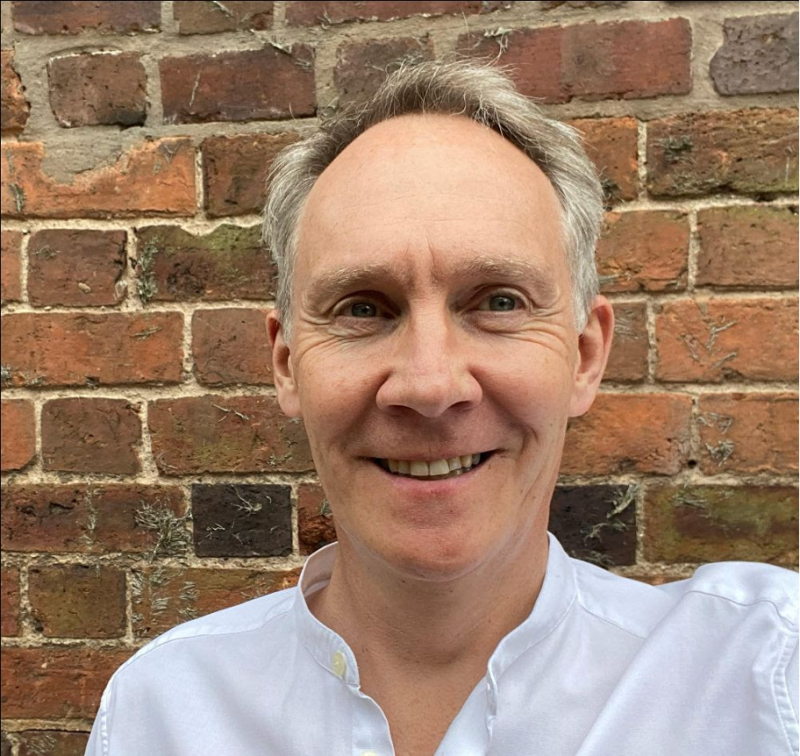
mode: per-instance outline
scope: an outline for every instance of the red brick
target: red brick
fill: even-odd
[[[30,719],[51,718],[91,718],[95,716],[103,690],[114,671],[134,653],[130,650],[96,650],[77,647],[7,648],[2,648],[2,674],[0,678],[0,699],[5,717]]]
[[[629,117],[624,118],[586,119],[573,120],[569,123],[581,132],[584,138],[586,151],[599,170],[606,198],[608,204],[636,199],[638,188],[637,146],[638,128],[636,119]]]
[[[602,292],[670,291],[685,289],[687,274],[690,229],[687,217],[679,212],[669,211],[606,213],[603,232],[596,251],[597,264]]]
[[[701,469],[708,474],[727,472],[788,474],[798,472],[798,400],[796,394],[764,392],[756,394],[731,393],[701,395],[698,404],[698,419],[701,447]]]
[[[78,34],[86,30],[95,30],[101,33],[130,33],[144,31],[156,31],[160,28],[161,14],[160,2],[129,2],[112,4],[107,2],[68,2],[57,0],[13,2],[14,29],[25,34]]]
[[[215,121],[275,120],[315,115],[316,106],[312,48],[298,44],[285,51],[268,45],[259,50],[255,50],[163,58],[160,62],[160,69],[164,123],[199,123]]]
[[[146,74],[141,61],[141,53],[123,52],[74,54],[52,58],[48,63],[48,72],[51,110],[62,127],[77,127],[91,125],[116,125],[127,127],[145,124],[147,111]]]
[[[645,503],[644,546],[647,562],[690,563],[735,560],[775,563],[788,567],[797,563],[797,531],[798,525],[797,490],[791,487],[725,486],[660,486],[647,491]]]
[[[481,2],[477,0],[367,0],[363,2],[345,2],[333,0],[316,0],[312,2],[290,2],[287,7],[286,18],[289,25],[301,26],[337,24],[348,21],[369,21],[374,20],[385,21],[400,18],[406,18],[417,15],[436,16],[447,14],[477,14],[502,8],[510,7],[513,3],[508,0],[501,2]]]
[[[208,137],[202,144],[205,205],[207,214],[213,217],[241,215],[261,212],[266,198],[268,172],[275,157],[284,148],[298,139],[298,134],[288,132],[277,134],[251,134],[232,136]]]
[[[696,282],[700,285],[757,288],[786,287],[796,289],[798,284],[798,237],[797,208],[745,206],[738,207],[712,208],[698,212],[698,231],[700,246]]]
[[[23,233],[16,231],[7,231],[3,230],[1,234],[0,252],[2,263],[0,267],[1,274],[0,285],[0,299],[3,304],[20,301],[22,297],[21,266],[20,256]]]
[[[266,30],[272,27],[274,2],[243,2],[235,0],[227,0],[223,5],[205,2],[179,1],[173,2],[173,13],[180,34],[204,34],[238,30]]]
[[[731,112],[690,113],[652,121],[647,126],[647,147],[648,190],[654,196],[698,195],[715,192],[755,193],[796,192],[798,187],[798,168],[797,145],[798,115],[796,110],[751,109]]]
[[[117,287],[126,265],[126,232],[76,229],[48,229],[33,233],[28,246],[28,289],[30,302],[35,306],[93,306],[118,304],[124,293],[124,288]]]
[[[493,33],[477,32],[461,35],[457,46],[461,53],[482,58],[490,58],[515,69],[512,76],[523,94],[542,98],[548,102],[566,102],[576,97],[588,100],[605,99],[627,99],[684,94],[691,92],[691,29],[687,19],[676,18],[659,22],[637,21],[599,24],[593,23],[535,29],[518,29]]]
[[[28,119],[30,108],[24,93],[25,89],[22,84],[20,77],[13,64],[13,51],[5,50],[1,53],[0,82],[0,98],[2,105],[0,112],[0,125],[2,132],[15,133],[24,129]]]
[[[89,733],[46,730],[39,731],[29,730],[17,734],[20,743],[19,756],[40,756],[44,754],[51,756],[84,756],[89,736]]]
[[[795,381],[798,373],[798,325],[797,302],[793,299],[753,299],[737,300],[712,298],[706,301],[682,300],[664,303],[656,316],[657,380],[669,381],[721,382],[727,379],[778,380]]]
[[[193,474],[203,472],[297,472],[313,470],[313,463],[302,423],[284,417],[275,399],[267,396],[204,396],[159,400],[149,403],[149,421],[154,459],[163,475]]]
[[[2,216],[21,218],[81,218],[130,217],[144,215],[193,215],[195,211],[194,148],[190,140],[183,138],[166,138],[142,143],[120,156],[117,162],[77,174],[65,182],[51,176],[42,166],[45,156],[43,143],[23,142],[8,143],[2,146]]]
[[[21,313],[3,316],[2,321],[2,362],[10,372],[8,386],[88,386],[154,383],[176,383],[181,381],[183,316],[179,313],[98,313],[94,314]]]
[[[194,311],[192,319],[192,346],[194,358],[194,374],[199,382],[207,385],[244,384],[273,384],[271,353],[265,326],[267,310],[239,308]]]
[[[680,471],[686,461],[690,440],[691,397],[678,394],[604,394],[600,393],[588,413],[582,417],[571,420],[567,432],[561,473],[570,475],[639,472],[672,475]]]
[[[125,634],[126,614],[125,572],[97,565],[54,565],[50,566],[32,566],[28,572],[28,594],[33,620],[37,630],[47,637],[74,638],[118,638]]]
[[[0,633],[4,637],[11,637],[20,635],[20,624],[19,620],[20,602],[19,593],[20,589],[19,578],[19,569],[12,567],[1,567],[2,579],[0,579],[0,618],[2,625]]]
[[[338,97],[338,106],[344,106],[357,102],[363,102],[373,96],[386,77],[387,73],[397,69],[405,61],[415,62],[425,60],[431,60],[435,57],[432,39],[403,38],[357,41],[343,44],[337,50],[337,60],[333,74]]]
[[[2,471],[18,470],[23,468],[32,461],[35,455],[35,422],[33,405],[29,402],[24,400],[4,400],[0,405],[2,409],[2,444],[1,449]]]
[[[136,406],[123,399],[83,398],[63,398],[48,401],[42,408],[42,465],[45,470],[123,474],[134,474],[140,470],[136,448],[141,440],[141,425]]]
[[[132,594],[133,630],[136,638],[148,638],[162,633],[178,624],[243,602],[266,594],[293,587],[299,578],[300,568],[287,571],[267,572],[263,570],[228,569],[175,569],[159,567],[155,568],[150,567],[143,570],[135,570],[131,580]]]
[[[138,228],[137,288],[142,301],[214,301],[238,299],[271,299],[273,290],[273,268],[267,252],[261,242],[261,226],[240,227],[226,224],[205,235],[196,236],[177,226],[159,226]]]
[[[297,504],[300,550],[301,554],[306,555],[310,554],[323,546],[336,540],[336,534],[333,516],[322,488],[318,483],[300,484],[298,488],[298,500]]]
[[[159,556],[170,551],[164,538],[170,537],[173,544],[180,545],[182,539],[174,537],[181,519],[187,512],[187,504],[181,489],[172,486],[126,485],[114,484],[54,485],[5,485],[2,494],[2,549],[9,551],[29,552],[106,554],[115,552],[130,553],[149,553]],[[190,543],[188,533],[183,542]]]
[[[798,13],[782,15],[764,15],[740,18],[726,18],[723,27],[725,38],[723,45],[715,54],[710,63],[710,74],[717,91],[724,95],[794,92],[798,91]]]
[[[626,303],[614,302],[615,327],[611,353],[604,376],[605,381],[632,382],[641,381],[647,377],[648,365],[649,340],[646,321],[646,305],[642,303]]]

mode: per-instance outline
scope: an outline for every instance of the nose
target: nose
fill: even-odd
[[[457,326],[445,316],[440,318],[424,317],[409,322],[396,335],[396,341],[386,354],[388,369],[386,378],[378,390],[376,401],[381,410],[407,408],[427,418],[440,417],[451,409],[467,409],[477,406],[482,398],[482,387],[470,368],[475,356],[463,333],[459,333]]]

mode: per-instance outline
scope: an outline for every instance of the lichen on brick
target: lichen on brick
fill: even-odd
[[[150,554],[150,561],[159,556],[172,556],[184,554],[188,549],[192,540],[191,534],[185,526],[187,522],[191,520],[191,512],[179,517],[168,507],[164,505],[152,505],[148,503],[142,503],[141,507],[135,511],[135,524],[155,533],[157,537],[156,542]]]
[[[157,246],[154,241],[148,241],[144,246],[135,263],[138,269],[137,284],[137,292],[142,303],[147,304],[158,292],[158,288],[155,277],[154,269],[154,260],[159,251]]]

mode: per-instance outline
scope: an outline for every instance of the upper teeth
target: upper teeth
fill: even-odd
[[[447,459],[434,460],[429,462],[417,460],[411,461],[389,459],[385,460],[391,472],[418,477],[424,477],[446,475],[454,471],[462,469],[468,470],[482,459],[480,454],[458,456]]]

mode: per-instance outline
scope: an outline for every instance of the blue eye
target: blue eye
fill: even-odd
[[[517,307],[517,300],[511,296],[501,294],[488,297],[482,300],[478,309],[483,310],[487,310],[501,312],[514,311]]]
[[[349,306],[349,314],[354,317],[361,318],[369,318],[377,316],[378,312],[376,305],[366,302],[355,302]]]

